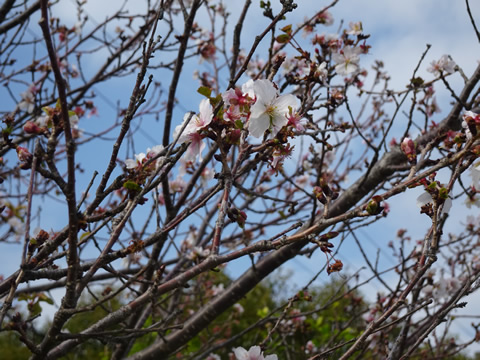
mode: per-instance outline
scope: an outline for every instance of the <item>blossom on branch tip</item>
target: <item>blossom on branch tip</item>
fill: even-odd
[[[363,30],[363,26],[361,21],[357,22],[350,22],[349,24],[350,30],[346,31],[346,34],[351,35],[358,35],[362,34]]]
[[[133,159],[126,159],[125,161],[125,165],[127,169],[133,169],[142,164],[144,159],[146,158],[146,157],[145,153],[141,153],[139,154],[135,154],[135,160]]]
[[[455,72],[456,63],[447,55],[443,55],[438,61],[433,61],[432,60],[431,65],[427,70],[427,71],[432,73],[436,76],[440,76],[441,73],[444,72],[451,74]]]
[[[334,23],[334,19],[332,14],[329,11],[325,10],[317,15],[315,19],[316,22],[322,24],[326,26],[329,26],[333,24]]]
[[[252,346],[248,351],[242,347],[233,348],[235,356],[237,360],[276,360],[278,359],[277,355],[268,355],[264,357],[263,353],[260,347],[261,346]]]
[[[262,137],[266,130],[270,129],[273,137],[280,131],[280,129],[288,123],[287,115],[291,110],[289,109],[295,110],[297,106],[297,101],[296,97],[290,94],[279,96],[277,90],[269,80],[258,80],[253,83],[253,88],[256,98],[256,102],[251,108],[251,114],[248,126],[248,129],[251,135],[257,138]]]
[[[416,147],[414,142],[411,138],[405,137],[407,138],[404,138],[400,146],[402,151],[407,157],[408,161],[412,164],[416,164]]]
[[[16,150],[18,158],[21,162],[28,163],[32,162],[33,156],[29,151],[29,150],[24,147],[18,146],[17,146]]]

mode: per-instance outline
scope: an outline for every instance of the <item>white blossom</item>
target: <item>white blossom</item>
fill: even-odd
[[[433,61],[432,60],[431,65],[427,70],[427,71],[433,73],[435,76],[439,76],[442,72],[446,72],[450,74],[454,72],[455,70],[456,63],[447,55],[443,55],[438,61]]]
[[[359,64],[359,55],[362,49],[358,48],[349,46],[345,46],[341,52],[332,54],[332,58],[337,65],[335,67],[337,74],[346,76],[350,74],[358,71],[359,67],[358,62]]]
[[[275,136],[280,130],[284,126],[288,123],[287,116],[289,112],[289,108],[295,110],[297,106],[297,98],[291,94],[279,96],[272,82],[268,80],[258,80],[253,83],[253,88],[256,98],[256,102],[251,108],[251,115],[248,127],[248,129],[251,135],[258,138],[262,137],[264,133],[267,129],[271,129],[272,136]]]
[[[242,347],[240,347],[233,349],[234,351],[235,356],[237,360],[278,360],[278,359],[277,355],[268,355],[264,357],[262,352],[260,346],[252,346],[248,351]]]
[[[431,195],[431,194],[426,191],[420,195],[416,200],[416,204],[419,208],[423,208],[421,207],[430,203],[433,205],[433,199]],[[452,204],[452,201],[450,197],[445,200],[443,207],[442,213],[448,213],[451,208]]]

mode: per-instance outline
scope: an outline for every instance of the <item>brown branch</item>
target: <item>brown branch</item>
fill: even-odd
[[[1,26],[0,27],[0,34],[4,34],[17,25],[25,23],[26,20],[29,19],[32,14],[36,11],[40,9],[40,0],[38,0],[31,6],[24,11],[17,17],[6,23]],[[0,23],[2,23],[3,18],[2,20],[0,17]],[[6,6],[6,4],[3,5],[2,8]]]

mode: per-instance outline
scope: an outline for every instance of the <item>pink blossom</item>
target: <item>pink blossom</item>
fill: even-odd
[[[255,96],[253,92],[253,80],[250,80],[242,86],[242,89],[236,88],[227,90],[222,96],[224,103],[224,119],[230,120],[234,122],[238,120],[247,119],[250,113],[250,107],[255,101]]]
[[[185,114],[182,124],[177,126],[174,131],[173,136],[180,143],[189,142],[191,143],[185,155],[185,161],[194,161],[198,157],[201,162],[203,157],[201,155],[206,145],[203,141],[203,136],[199,132],[207,127],[213,119],[213,109],[208,99],[203,99],[199,106],[200,114],[191,116],[191,113]],[[182,133],[180,133],[184,125],[188,121],[189,121]]]
[[[400,146],[402,151],[407,157],[409,162],[413,164],[417,163],[416,162],[416,147],[414,142],[411,138],[405,137],[407,138],[404,138]]]
[[[410,155],[415,154],[415,145],[412,139],[407,137],[405,138],[404,138],[401,144],[401,148],[403,152],[407,155]]]
[[[18,146],[17,146],[16,150],[18,158],[21,162],[23,162],[28,163],[32,161],[33,157],[33,156],[29,151],[29,150],[24,147]]]
[[[305,130],[304,126],[306,121],[300,116],[300,114],[292,111],[294,110],[290,108],[289,110],[289,114],[287,115],[288,125],[292,126],[294,128],[298,131],[303,131]]]
[[[205,167],[200,176],[201,176],[201,183],[203,187],[206,187],[208,182],[214,178],[215,173],[213,169],[208,167]]]
[[[334,19],[332,15],[329,11],[324,11],[317,15],[316,20],[317,22],[326,26],[329,26],[333,24],[334,23]]]

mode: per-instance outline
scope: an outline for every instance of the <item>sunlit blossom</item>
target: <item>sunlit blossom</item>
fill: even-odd
[[[314,62],[310,62],[306,67],[302,68],[302,72],[307,76],[309,75],[316,79],[317,79],[323,83],[325,83],[327,79],[328,75],[327,63],[325,61],[318,65],[319,64]]]
[[[266,130],[270,128],[272,136],[275,136],[280,130],[284,126],[288,123],[287,115],[290,111],[290,107],[293,111],[297,106],[297,101],[296,97],[290,94],[279,96],[272,82],[265,80],[257,80],[254,84],[253,89],[256,96],[256,102],[251,108],[251,115],[248,127],[248,129],[251,135],[258,138],[262,137]]]
[[[137,166],[142,164],[144,159],[146,158],[146,154],[142,152],[142,153],[137,154],[133,155],[135,156],[135,159],[126,159],[125,161],[125,165],[127,169],[132,169],[137,167]]]

